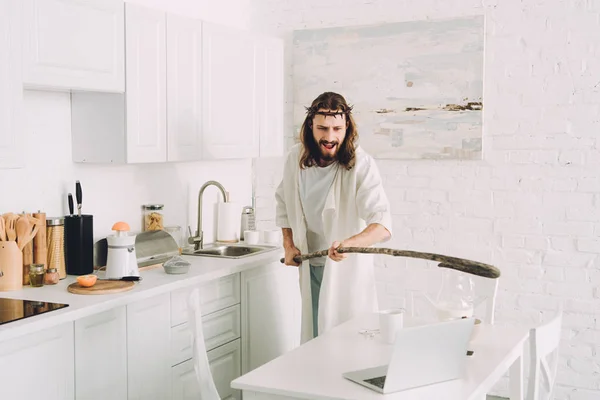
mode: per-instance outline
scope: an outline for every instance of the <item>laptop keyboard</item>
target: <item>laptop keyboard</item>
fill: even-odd
[[[378,377],[367,379],[363,380],[368,383],[383,389],[385,383],[386,377],[387,376],[380,376],[382,377]]]

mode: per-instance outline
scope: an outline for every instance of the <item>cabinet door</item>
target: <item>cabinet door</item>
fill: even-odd
[[[282,39],[257,36],[257,72],[259,131],[260,157],[279,157],[284,155],[284,138],[283,127],[284,105],[284,48]]]
[[[0,168],[19,168],[24,166],[23,143],[22,107],[23,97],[21,66],[21,44],[20,25],[22,6],[19,0],[5,0],[0,2]]]
[[[168,399],[171,391],[170,350],[170,314],[169,293],[127,305],[127,355],[128,399],[159,400]]]
[[[258,118],[256,74],[256,40],[248,33],[203,22],[203,29],[203,111],[203,156],[207,159],[224,159],[258,157]]]
[[[217,390],[221,399],[234,400],[232,399],[241,399],[240,392],[231,388],[231,381],[241,376],[240,371],[241,354],[240,351],[240,340],[238,339],[208,352],[207,353],[209,364]],[[172,400],[196,400],[200,398],[199,385],[194,369],[194,363],[192,358],[172,368],[173,391],[172,396]]]
[[[167,14],[167,134],[168,138],[167,153],[167,161],[192,161],[201,159],[202,128],[202,21]]]
[[[38,87],[119,92],[124,92],[125,87],[124,72],[124,5],[122,0],[24,0],[24,82],[27,86]]]
[[[126,53],[127,57],[126,72],[126,106],[127,114],[126,118],[127,134],[127,163],[139,163],[162,162],[166,161],[167,134],[166,129],[166,16],[164,12],[151,9],[129,3],[126,3]]]
[[[265,266],[252,269],[241,273],[242,339],[242,370],[244,374],[278,357],[300,345],[301,304],[298,275],[298,269],[285,267],[279,263],[272,263]]]
[[[1,343],[0,348],[0,399],[21,400],[41,399],[48,400],[63,400],[74,399],[74,347],[73,326],[71,322]]]
[[[123,400],[127,399],[127,379],[126,312],[125,307],[120,307],[75,321],[75,367],[77,372],[76,377],[76,398],[90,400],[95,399],[102,400],[106,399]]]

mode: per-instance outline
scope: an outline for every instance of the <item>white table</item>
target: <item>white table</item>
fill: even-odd
[[[477,336],[470,344],[469,349],[475,351],[467,363],[466,378],[384,395],[342,378],[343,372],[387,364],[391,355],[391,345],[384,343],[378,334],[372,339],[358,333],[364,329],[377,329],[379,325],[377,314],[368,314],[362,317],[349,321],[310,341],[290,352],[232,381],[232,387],[243,391],[244,400],[337,399],[352,399],[439,400],[447,399],[458,400],[481,399],[506,372],[510,370],[510,400],[523,400],[522,358],[524,341],[528,339],[528,329],[523,326],[482,325]],[[416,321],[405,318],[405,326],[417,325]]]

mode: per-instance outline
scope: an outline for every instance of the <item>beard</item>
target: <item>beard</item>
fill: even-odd
[[[320,157],[322,161],[329,162],[336,160],[339,149],[339,141],[332,141],[320,140],[319,143]]]

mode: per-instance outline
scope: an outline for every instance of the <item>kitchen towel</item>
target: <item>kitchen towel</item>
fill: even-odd
[[[217,235],[217,241],[226,242],[239,242],[241,221],[241,206],[234,202],[225,202],[223,203],[218,203]]]

